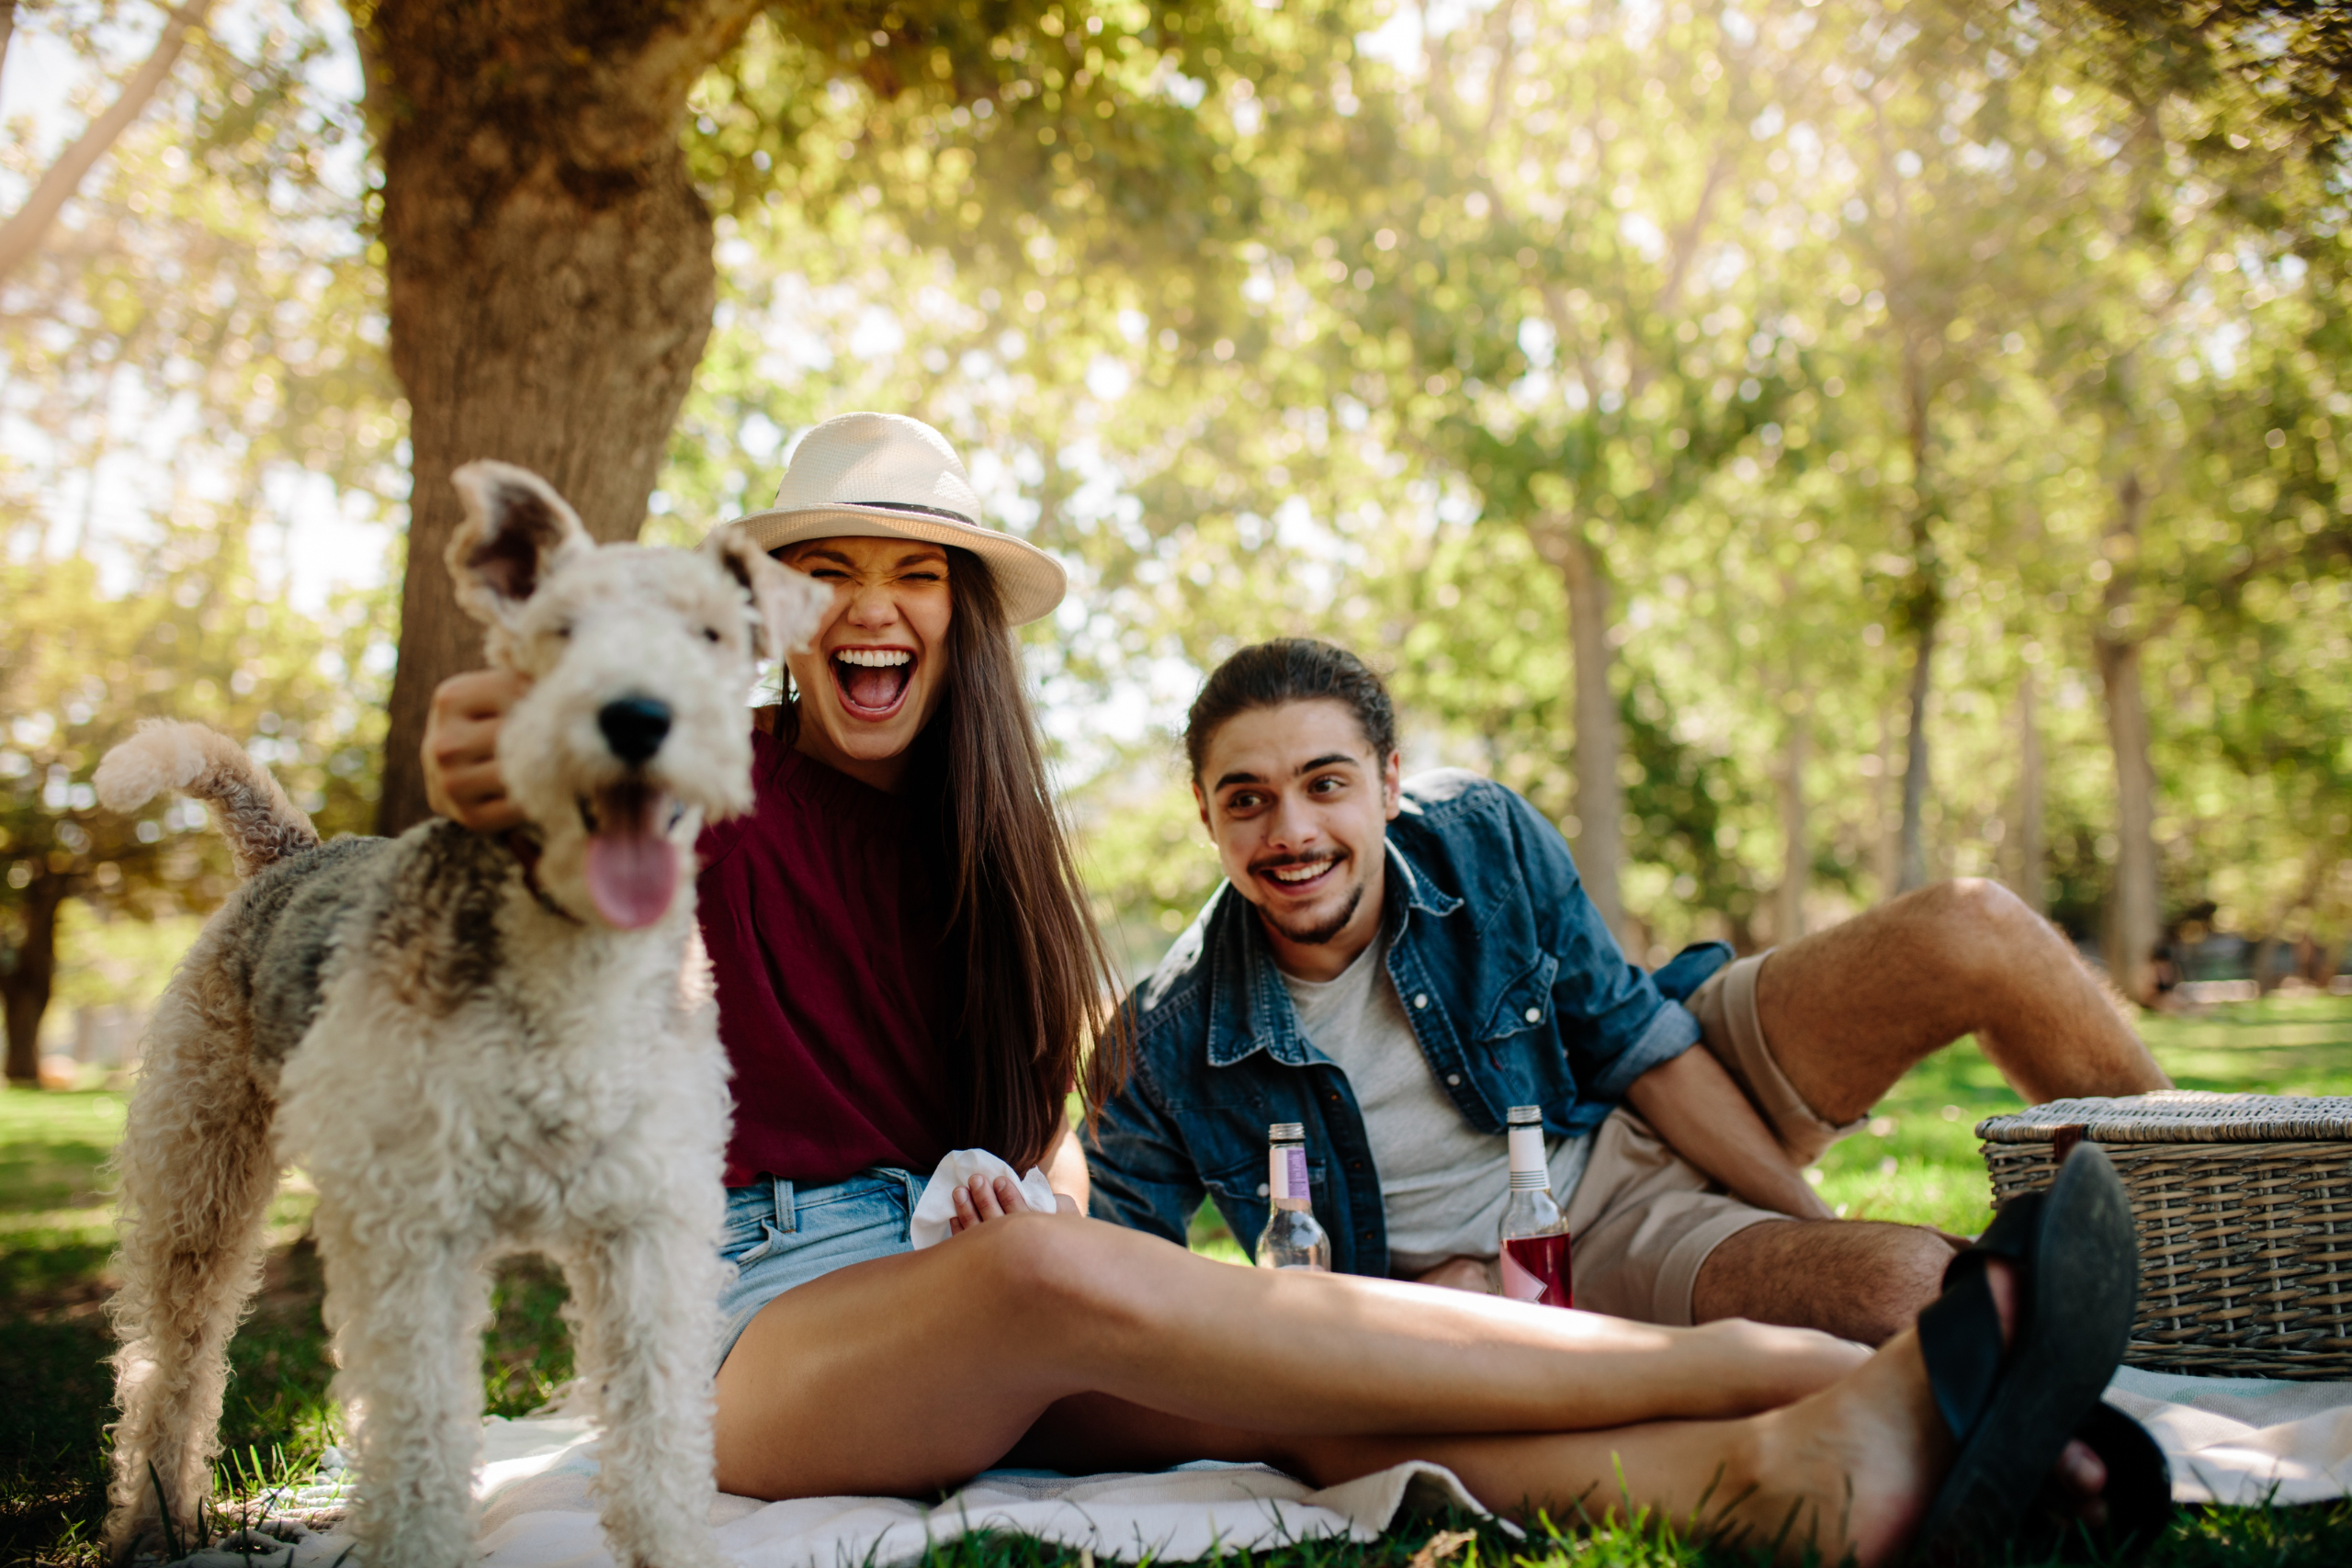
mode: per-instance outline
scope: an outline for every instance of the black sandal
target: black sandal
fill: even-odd
[[[2168,1459],[2146,1429],[2121,1410],[2103,1402],[2095,1405],[2071,1436],[2087,1446],[2102,1461],[2108,1476],[2101,1495],[2106,1517],[2095,1526],[2079,1517],[2080,1499],[2066,1491],[2054,1475],[2046,1479],[2011,1549],[2018,1561],[2098,1564],[2105,1568],[2136,1560],[2161,1538],[2175,1517]]]
[[[1978,1241],[1954,1258],[1945,1275],[1945,1293],[1920,1314],[1917,1328],[1931,1391],[1959,1449],[1917,1539],[1932,1553],[1963,1543],[2007,1539],[2016,1533],[2068,1439],[2094,1423],[2120,1456],[2132,1451],[2128,1438],[2095,1412],[2124,1349],[2136,1302],[2137,1258],[2128,1198],[2103,1151],[2086,1142],[2073,1149],[2049,1190],[2011,1200]],[[2005,1351],[1985,1265],[1995,1257],[2015,1264],[2018,1307],[2015,1337]],[[2114,1466],[2144,1483],[2145,1466],[2120,1458]]]

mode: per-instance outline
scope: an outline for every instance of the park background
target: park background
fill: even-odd
[[[398,829],[422,813],[415,741],[431,684],[478,657],[439,566],[457,462],[495,455],[547,473],[600,536],[680,542],[769,500],[798,434],[827,414],[870,407],[922,416],[961,448],[992,516],[1071,564],[1072,594],[1023,644],[1098,912],[1131,970],[1148,965],[1216,884],[1172,733],[1203,671],[1247,641],[1306,633],[1360,649],[1394,683],[1408,768],[1464,764],[1518,788],[1567,835],[1592,893],[1637,960],[1710,936],[1754,951],[1943,875],[1996,876],[2059,923],[2104,968],[2184,1082],[2343,1092],[2352,1026],[2339,976],[2352,915],[2352,304],[2345,230],[2352,18],[2334,4],[1765,0],[709,0],[331,6],[317,0],[0,0],[0,941],[10,1080],[0,1145],[15,1405],[82,1398],[105,1246],[104,1155],[141,1018],[231,874],[198,808],[98,811],[90,771],[144,716],[202,718],[245,740],[328,831]],[[1822,1174],[1853,1210],[1972,1228],[1984,1197],[1967,1124],[2011,1100],[1953,1060],[1906,1089]],[[283,1201],[289,1328],[243,1430],[261,1446],[324,1440],[296,1186]],[[522,1315],[492,1394],[525,1409],[559,1369],[552,1281],[522,1273],[502,1300]],[[94,1430],[12,1472],[0,1507],[67,1543]]]

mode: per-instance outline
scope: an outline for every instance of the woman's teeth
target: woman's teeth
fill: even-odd
[[[912,653],[904,649],[842,649],[833,656],[842,662],[861,667],[882,668],[895,667],[911,662]]]

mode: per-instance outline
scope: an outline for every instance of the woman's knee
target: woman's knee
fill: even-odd
[[[983,1288],[1000,1293],[1009,1310],[1023,1314],[1082,1317],[1091,1321],[1109,1321],[1135,1315],[1137,1296],[1109,1226],[1056,1216],[1012,1216],[985,1224],[953,1240],[951,1246],[975,1245],[974,1264],[982,1276]]]

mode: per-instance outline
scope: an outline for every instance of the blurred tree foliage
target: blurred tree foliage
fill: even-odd
[[[234,886],[225,851],[194,802],[160,800],[131,820],[99,808],[89,780],[100,758],[147,718],[197,719],[243,737],[326,834],[365,829],[373,807],[375,748],[380,741],[383,660],[369,660],[383,604],[355,596],[322,621],[274,602],[254,578],[241,529],[216,522],[174,529],[145,558],[127,592],[104,592],[94,565],[78,558],[0,560],[0,601],[8,606],[9,636],[0,656],[0,996],[6,1005],[6,1077],[25,1082],[36,1077],[38,1033],[54,979],[56,919],[67,897],[140,919],[211,908]]]

